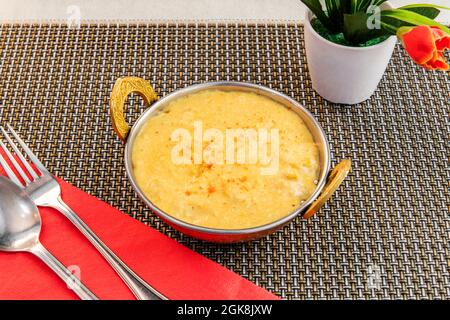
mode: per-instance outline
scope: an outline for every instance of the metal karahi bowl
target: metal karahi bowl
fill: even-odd
[[[339,186],[350,171],[351,163],[348,159],[342,160],[330,173],[330,146],[322,128],[309,111],[296,101],[283,94],[263,86],[240,82],[209,82],[195,85],[180,89],[164,97],[159,99],[148,82],[141,78],[135,77],[124,77],[117,80],[112,91],[110,103],[110,109],[113,126],[120,139],[125,142],[125,164],[128,177],[134,189],[147,206],[164,221],[182,233],[206,241],[227,243],[254,240],[274,232],[279,229],[300,214],[305,218],[309,218],[314,215],[331,196]],[[297,113],[304,122],[311,132],[319,150],[320,164],[320,172],[317,186],[313,194],[296,209],[284,217],[268,224],[251,228],[239,229],[216,229],[190,224],[174,217],[169,213],[158,208],[142,191],[136,181],[133,170],[131,154],[136,137],[147,120],[161,110],[169,103],[181,97],[209,89],[228,91],[241,91],[255,93],[270,98]],[[127,97],[131,93],[138,93],[150,107],[141,115],[131,128],[124,118],[124,107]]]

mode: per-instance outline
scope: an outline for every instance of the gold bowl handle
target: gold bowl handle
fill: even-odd
[[[326,184],[318,198],[314,201],[306,211],[303,216],[304,219],[307,219],[311,217],[316,214],[337,189],[339,187],[350,171],[351,167],[351,159],[345,159],[335,166],[335,167],[330,173]]]
[[[124,111],[124,106],[128,96],[131,93],[137,93],[142,97],[147,105],[149,105],[158,99],[158,97],[148,81],[138,77],[120,77],[115,83],[110,98],[110,111],[113,127],[119,138],[125,142],[130,131],[130,127],[125,118]]]

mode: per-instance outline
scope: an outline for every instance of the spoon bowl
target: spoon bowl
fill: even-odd
[[[13,252],[28,252],[33,254],[45,263],[83,300],[97,300],[98,298],[86,287],[58,260],[40,243],[39,238],[41,227],[41,220],[38,208],[24,191],[24,189],[5,177],[0,176],[0,251]]]
[[[32,201],[23,201],[27,197],[23,190],[16,185],[10,180],[0,177],[0,250],[13,252],[20,251],[26,251],[35,246],[39,241],[39,236],[41,228],[41,220],[38,209]]]

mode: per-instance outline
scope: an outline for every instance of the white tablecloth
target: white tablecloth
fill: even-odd
[[[190,20],[197,21],[201,20],[214,21],[235,20],[258,21],[302,21],[304,14],[304,7],[300,0],[0,0],[0,18],[1,22],[10,21],[65,21],[76,14],[83,21],[92,21],[118,20],[125,21],[147,21]],[[449,0],[391,0],[395,7],[411,3],[432,3],[450,6]],[[450,24],[450,11],[442,12],[438,20]]]

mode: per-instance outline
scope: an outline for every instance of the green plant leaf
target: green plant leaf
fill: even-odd
[[[368,8],[372,6],[379,6],[383,3],[387,1],[388,0],[362,0],[359,5],[357,9],[359,9],[356,11],[360,11],[367,12]]]
[[[382,17],[381,20],[381,25],[384,30],[392,35],[396,35],[398,28],[403,27],[410,26],[414,26],[414,24],[408,23],[403,21],[388,17]]]
[[[358,12],[351,14],[344,14],[344,23],[343,32],[346,40],[355,45],[366,42],[371,39],[382,36],[382,35],[391,34],[382,29],[369,29],[367,25],[367,21],[370,17],[370,15],[364,12]]]
[[[412,4],[414,5],[409,5],[398,8],[398,9],[403,10],[411,11],[419,14],[428,18],[432,19],[436,18],[439,13],[440,13],[440,9],[450,9],[449,7],[439,6],[431,4]],[[412,23],[408,23],[404,21],[388,17],[383,17],[383,21],[382,25],[384,28],[389,30],[392,35],[395,35],[398,28],[408,26],[412,26],[416,25]]]
[[[337,32],[338,28],[325,12],[320,1],[321,0],[301,0],[312,12],[320,21],[324,26],[332,32]]]
[[[386,23],[382,21],[381,22],[381,26],[383,30],[384,30],[386,34],[395,35],[396,35],[398,28],[393,26],[390,24]]]
[[[388,0],[355,0],[358,2],[357,9],[358,13],[360,11],[367,12],[367,9],[371,6],[379,6],[383,3],[387,1]]]
[[[359,5],[366,0],[359,1],[357,0],[351,0],[348,2],[350,7],[346,8],[346,13],[350,13],[349,14],[357,12],[358,6]]]
[[[397,29],[402,26],[409,26],[413,25],[415,26],[420,25],[437,26],[446,33],[450,34],[450,29],[447,27],[427,17],[412,11],[405,10],[401,9],[394,9],[390,10],[386,10],[381,12],[381,20],[384,24]],[[394,23],[392,19],[396,20],[398,21]]]
[[[347,13],[355,13],[361,10],[361,8],[365,6],[368,2],[369,4],[371,0],[350,0],[351,2],[351,11]]]
[[[341,10],[341,1],[339,0],[324,0],[326,8],[326,13],[329,18],[333,23],[335,25],[340,29],[341,29],[343,22],[343,16]]]
[[[313,13],[330,34],[337,35],[342,34],[346,41],[353,45],[358,45],[378,37],[389,35],[395,35],[397,31],[400,27],[421,25],[436,26],[440,28],[445,32],[450,34],[449,28],[433,20],[437,17],[441,9],[450,9],[447,7],[430,4],[416,4],[403,6],[397,9],[381,10],[380,24],[381,28],[375,29],[371,29],[367,23],[373,16],[369,9],[372,6],[380,6],[388,0],[301,0]]]
[[[359,0],[342,0],[340,6],[342,14],[347,13],[352,13],[351,9]]]
[[[406,5],[398,8],[396,9],[401,9],[401,10],[410,8],[421,7],[430,7],[438,9],[449,10],[450,10],[450,7],[438,5],[432,4],[409,4],[411,5]]]
[[[439,14],[440,13],[440,9],[445,9],[449,10],[450,8],[429,4],[413,4],[415,5],[411,5],[403,6],[399,8],[398,9],[411,11],[419,14],[423,16],[427,17],[431,19],[435,19]]]

